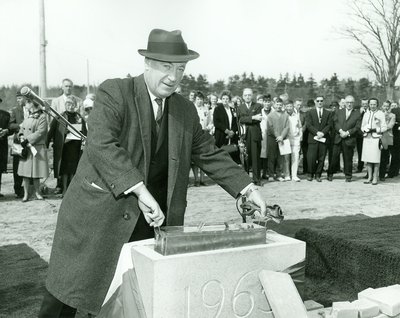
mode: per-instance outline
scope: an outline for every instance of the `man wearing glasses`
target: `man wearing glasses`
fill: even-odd
[[[331,116],[331,112],[324,109],[324,96],[318,96],[315,100],[315,108],[309,111],[306,116],[306,126],[309,132],[308,137],[308,149],[307,154],[308,170],[309,174],[307,180],[312,181],[315,175],[316,182],[321,182],[321,176],[323,168],[330,136],[329,135],[332,123]]]
[[[356,139],[361,127],[361,115],[359,111],[354,111],[354,97],[350,95],[345,98],[345,108],[338,110],[335,115],[333,121],[335,133],[332,160],[328,170],[328,181],[332,181],[334,168],[338,164],[341,149],[343,153],[344,168],[345,180],[347,182],[351,182],[352,176],[352,167],[354,151],[356,144]]]

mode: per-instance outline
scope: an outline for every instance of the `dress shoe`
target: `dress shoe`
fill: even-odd
[[[284,178],[280,177],[279,178],[278,176],[277,181],[282,182],[286,181],[285,180]]]
[[[207,185],[204,181],[200,181],[200,185],[202,186],[206,186]]]
[[[299,179],[296,175],[295,177],[292,177],[292,181],[299,182],[301,181],[300,178]]]
[[[195,187],[200,187],[200,182],[199,181],[195,181],[194,184]]]
[[[262,186],[262,185],[261,181],[254,181],[254,183],[253,181],[254,185],[258,186]]]
[[[345,182],[351,182],[353,180],[351,178],[347,178],[346,177]]]
[[[376,180],[372,181],[371,185],[372,184],[373,185],[377,185],[378,183]]]
[[[307,179],[307,181],[312,181],[313,179],[313,177],[312,176],[308,176]]]
[[[28,200],[27,196],[25,199],[25,196],[22,200],[23,203],[24,201],[24,203],[28,201]]]
[[[333,176],[332,175],[328,175],[327,178],[327,180],[331,182],[333,180]]]
[[[321,177],[316,177],[316,181],[318,182],[322,182]]]
[[[370,184],[372,182],[369,180],[362,182],[365,184]]]
[[[385,181],[385,177],[380,177],[379,180],[381,181]]]

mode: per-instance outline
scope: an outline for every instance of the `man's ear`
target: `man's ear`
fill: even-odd
[[[150,66],[151,60],[147,58],[145,58],[144,62],[144,66],[146,71],[149,70]]]

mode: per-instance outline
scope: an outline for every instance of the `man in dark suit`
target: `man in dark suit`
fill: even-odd
[[[46,284],[47,289],[39,317],[58,317],[65,305],[96,315],[101,307],[114,274],[121,248],[127,242],[154,237],[154,228],[163,225],[183,225],[190,168],[192,161],[234,197],[244,194],[249,200],[262,207],[261,214],[265,214],[265,202],[245,172],[232,161],[228,154],[215,146],[213,138],[201,128],[195,106],[181,95],[174,93],[182,79],[187,62],[196,58],[200,55],[187,48],[180,31],[167,31],[156,29],[150,32],[147,48],[138,52],[145,57],[144,74],[133,78],[106,80],[98,89],[94,110],[89,117],[87,142],[76,173],[65,195],[59,211]]]
[[[388,178],[392,178],[397,176],[399,175],[400,163],[400,108],[396,107],[398,108],[394,108],[390,111],[395,115],[395,124],[392,129],[393,133],[393,145],[390,149],[391,156],[391,161],[388,173]]]
[[[24,121],[24,119],[28,117],[28,112],[25,107],[26,98],[21,95],[20,91],[17,91],[16,95],[16,99],[17,105],[11,109],[10,126],[10,130],[14,135],[14,142],[19,144],[18,132],[20,128],[20,124]],[[22,198],[24,194],[24,191],[22,186],[23,178],[18,175],[18,169],[20,158],[19,156],[13,156],[13,173],[14,187],[14,191],[17,197]]]
[[[307,158],[309,175],[307,179],[308,181],[312,181],[315,175],[317,182],[321,182],[321,177],[327,150],[327,145],[329,145],[330,139],[329,133],[330,133],[332,121],[330,112],[324,109],[323,105],[324,101],[324,96],[318,96],[315,100],[316,107],[308,111],[306,118],[306,124],[308,132],[308,145]]]
[[[328,170],[328,181],[332,181],[334,168],[339,160],[340,150],[342,150],[343,154],[344,167],[345,181],[349,183],[352,179],[352,169],[354,150],[356,143],[356,139],[361,127],[361,116],[360,112],[354,109],[354,97],[350,95],[345,98],[346,107],[342,109],[339,109],[336,113],[333,120],[334,127],[335,129],[334,144],[332,160]]]
[[[240,162],[239,153],[237,146],[238,144],[238,135],[237,114],[231,106],[230,108],[231,99],[231,95],[229,91],[223,91],[221,94],[221,99],[222,103],[217,105],[214,110],[213,117],[213,124],[215,128],[215,143],[217,147],[230,146],[233,150],[229,152],[233,160],[238,163]],[[237,151],[234,151],[236,145]]]
[[[262,117],[261,111],[263,106],[259,104],[252,101],[253,95],[253,91],[249,88],[245,88],[243,91],[243,97],[244,103],[239,106],[238,110],[239,114],[239,118],[240,124],[244,124],[246,129],[245,136],[246,145],[248,156],[248,167],[246,167],[247,172],[251,166],[252,170],[253,182],[257,185],[261,185],[260,176],[261,161],[260,157],[261,147],[261,141],[262,137],[261,133],[260,124]]]
[[[9,127],[10,117],[10,113],[2,109],[0,109],[0,197],[1,197],[5,196],[1,193],[1,187],[2,173],[7,173],[8,151],[8,138],[7,138],[10,134]],[[2,103],[2,99],[0,97],[0,103]]]

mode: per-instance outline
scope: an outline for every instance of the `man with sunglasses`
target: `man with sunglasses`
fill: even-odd
[[[323,168],[330,136],[329,135],[332,123],[331,117],[331,113],[324,109],[324,97],[319,95],[315,100],[315,107],[308,112],[306,116],[306,125],[309,132],[308,137],[308,149],[307,154],[308,170],[309,174],[307,180],[312,181],[314,177],[319,182],[321,182],[321,176]]]

